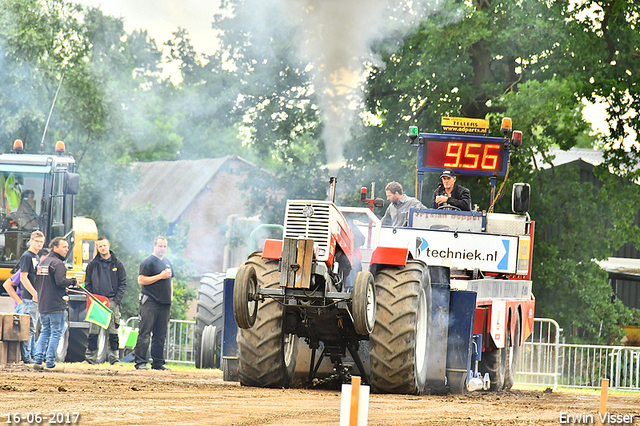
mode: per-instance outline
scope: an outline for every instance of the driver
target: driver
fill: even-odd
[[[432,208],[446,209],[448,206],[452,206],[462,211],[471,211],[471,200],[469,188],[468,189],[455,183],[457,178],[452,170],[445,169],[440,176],[442,181],[434,191],[432,203]]]

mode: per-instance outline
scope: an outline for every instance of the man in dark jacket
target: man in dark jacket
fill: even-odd
[[[55,237],[50,244],[51,251],[37,266],[35,282],[39,301],[38,306],[42,326],[36,349],[34,369],[43,370],[42,363],[46,361],[44,370],[51,371],[63,371],[65,366],[55,365],[56,351],[61,337],[64,324],[64,316],[66,308],[66,287],[76,285],[76,278],[66,278],[67,270],[64,263],[69,247],[68,242],[63,237]]]
[[[452,170],[444,170],[441,175],[442,183],[438,185],[438,186],[434,192],[432,202],[432,208],[447,208],[447,206],[452,206],[462,211],[471,211],[471,200],[470,191],[466,188],[457,184],[456,183],[456,176]]]
[[[119,364],[118,328],[120,319],[120,306],[127,286],[126,273],[124,266],[111,250],[108,239],[102,236],[97,239],[96,247],[99,254],[87,265],[85,280],[85,289],[92,293],[107,297],[109,301],[109,307],[113,313],[107,329],[108,337],[108,360],[111,365]],[[85,357],[88,364],[98,364],[98,340],[101,327],[91,322],[89,330],[88,343]]]

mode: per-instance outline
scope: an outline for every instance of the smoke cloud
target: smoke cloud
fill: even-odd
[[[327,154],[327,166],[333,176],[344,163],[343,146],[350,137],[350,133],[363,100],[362,84],[367,64],[379,65],[381,61],[371,49],[374,44],[384,40],[388,42],[399,41],[425,18],[436,11],[442,3],[437,0],[420,0],[399,2],[392,0],[281,0],[282,7],[291,24],[297,27],[300,38],[297,43],[301,59],[313,66],[313,82],[320,99],[320,106],[324,128],[322,136]]]

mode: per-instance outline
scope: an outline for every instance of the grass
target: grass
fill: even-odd
[[[564,393],[568,393],[590,395],[598,395],[602,392],[600,388],[585,388],[563,387],[560,386],[552,392]],[[518,390],[533,390],[544,391],[547,389],[552,388],[552,386],[546,385],[514,385],[513,389]],[[609,389],[608,392],[609,395],[615,395],[636,396],[640,398],[640,392],[636,391],[616,390]]]

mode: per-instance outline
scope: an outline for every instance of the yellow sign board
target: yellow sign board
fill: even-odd
[[[456,117],[441,117],[441,125],[442,129],[445,133],[466,134],[478,134],[487,135],[489,128],[489,120],[485,119],[464,118]]]

